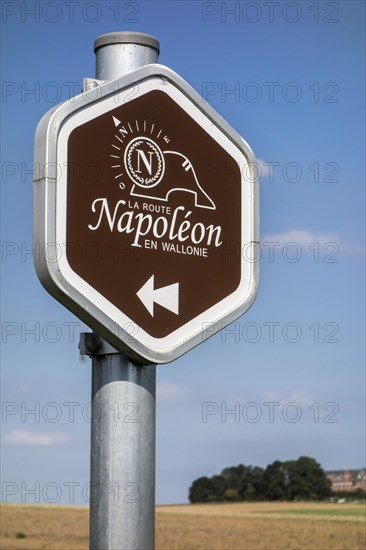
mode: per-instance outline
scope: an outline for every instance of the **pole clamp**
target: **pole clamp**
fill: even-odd
[[[115,354],[121,353],[97,334],[93,332],[80,332],[79,349],[80,355],[82,356],[86,355],[90,357],[98,357],[106,355]]]

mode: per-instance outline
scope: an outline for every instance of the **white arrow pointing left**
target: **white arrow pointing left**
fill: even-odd
[[[179,283],[175,283],[158,289],[154,289],[154,276],[153,274],[137,293],[137,295],[151,315],[154,316],[154,303],[157,303],[177,315],[179,314]]]

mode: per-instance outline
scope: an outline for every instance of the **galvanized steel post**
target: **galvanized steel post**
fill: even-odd
[[[85,354],[92,356],[92,396],[91,463],[90,534],[90,549],[95,550],[153,550],[155,529],[155,401],[156,365],[143,366],[135,364],[96,335],[84,333],[81,337],[81,346]],[[104,81],[119,77],[146,64],[158,62],[159,42],[149,35],[133,32],[118,32],[103,35],[96,39],[94,46],[96,57],[96,79]]]
[[[153,37],[144,33],[134,32],[117,32],[102,35],[95,40],[94,49],[96,56],[96,78],[99,80],[109,80],[120,77],[128,72],[139,68],[145,65],[158,62],[160,47],[159,42]]]

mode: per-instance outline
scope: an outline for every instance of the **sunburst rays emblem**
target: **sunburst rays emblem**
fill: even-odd
[[[112,116],[115,129],[115,142],[111,144],[112,150],[110,156],[112,160],[112,168],[115,172],[114,178],[122,190],[129,188],[131,196],[167,202],[171,194],[177,191],[194,194],[196,207],[215,210],[216,206],[205,190],[201,186],[191,162],[184,154],[175,150],[165,150],[171,139],[164,134],[162,128],[156,129],[155,123],[145,121],[130,121],[124,124],[117,118]],[[178,180],[173,182],[162,181],[167,165],[175,170]]]
[[[110,155],[112,162],[112,168],[115,172],[114,179],[117,180],[120,188],[125,189],[128,182],[143,188],[150,188],[158,185],[164,176],[165,166],[164,156],[160,147],[157,142],[162,134],[162,129],[155,130],[155,124],[145,120],[141,121],[137,120],[124,124],[113,116],[113,120],[116,131],[114,135],[115,140],[112,144],[113,151]],[[169,143],[169,138],[165,137],[165,144]]]

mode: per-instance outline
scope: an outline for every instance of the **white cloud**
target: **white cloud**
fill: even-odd
[[[295,403],[302,407],[308,407],[312,405],[317,400],[308,394],[301,390],[299,390],[287,395],[269,391],[264,392],[263,397],[263,402],[276,402],[280,403],[281,408],[282,407],[289,403]]]
[[[187,393],[187,388],[178,385],[167,381],[163,381],[157,384],[157,399],[160,401],[182,401],[186,397]]]
[[[23,430],[13,430],[6,435],[3,439],[4,443],[19,445],[44,446],[51,446],[51,445],[67,443],[70,439],[68,435],[62,432],[55,432],[51,433],[43,432],[34,432]]]
[[[324,253],[333,254],[335,258],[338,253],[365,254],[365,247],[362,245],[345,241],[341,236],[334,232],[323,233],[306,230],[298,230],[294,229],[281,233],[274,233],[264,234],[261,238],[261,243],[280,243],[281,246],[291,243],[297,243],[302,249],[314,254],[316,250],[315,248],[312,250],[308,248],[313,245],[318,242],[319,249]]]
[[[261,241],[263,242],[269,242],[273,243],[278,242],[283,245],[294,242],[303,247],[309,247],[315,243],[319,243],[319,246],[323,246],[328,243],[332,242],[338,244],[340,240],[336,233],[320,233],[304,230],[292,230],[281,233],[267,234],[263,235]]]
[[[256,163],[258,166],[258,176],[262,178],[267,177],[270,175],[271,165],[269,164],[266,165],[265,163],[266,161],[262,159],[258,158],[256,158]],[[272,169],[273,171],[273,166]]]

